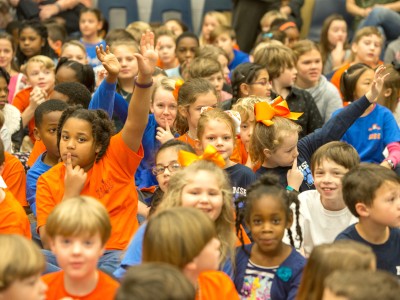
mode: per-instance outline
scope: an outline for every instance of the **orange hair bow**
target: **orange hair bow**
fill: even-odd
[[[225,166],[225,161],[221,155],[218,152],[212,145],[207,145],[203,154],[199,156],[193,153],[181,150],[179,151],[178,156],[178,162],[179,162],[181,166],[185,167],[189,165],[198,160],[205,160],[210,161],[214,163],[218,166],[222,168]]]
[[[297,120],[303,113],[290,112],[288,107],[287,102],[280,97],[277,97],[272,105],[266,102],[262,102],[256,103],[254,108],[255,112],[256,122],[262,122],[264,125],[269,126],[273,125],[275,123],[271,120],[274,116],[278,116],[286,118],[293,120]]]
[[[178,94],[181,87],[184,83],[185,82],[181,79],[177,79],[179,80],[176,80],[175,84],[175,88],[174,88],[173,92],[172,92],[175,99],[178,100]]]

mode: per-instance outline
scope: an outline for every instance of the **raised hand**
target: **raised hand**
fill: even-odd
[[[134,54],[138,61],[139,75],[147,76],[151,76],[154,72],[158,59],[158,55],[154,45],[154,33],[150,31],[146,31],[141,37],[140,46],[140,54],[138,53]]]
[[[84,170],[84,169],[77,165],[74,167],[72,166],[71,153],[68,153],[67,156],[65,164],[66,168],[66,171],[64,181],[65,188],[64,199],[72,197],[79,196],[83,188],[87,178],[87,174]]]
[[[382,90],[384,83],[385,79],[391,74],[389,73],[384,74],[386,69],[385,66],[381,65],[375,70],[374,80],[370,89],[365,95],[370,102],[373,103],[377,102],[378,98],[379,95]]]
[[[112,76],[116,76],[119,74],[121,67],[119,62],[115,55],[111,52],[108,45],[107,45],[105,50],[104,50],[102,45],[98,46],[96,46],[96,53],[97,57],[104,67],[108,74]]]
[[[165,129],[161,127],[157,127],[157,131],[156,138],[162,144],[163,144],[168,141],[174,139],[174,137],[170,129],[170,127],[168,122],[166,119],[166,127]]]
[[[297,168],[297,158],[296,158],[293,163],[292,168],[288,171],[287,176],[287,181],[289,186],[293,188],[297,191],[299,191],[299,189],[303,181],[304,177],[303,173]]]

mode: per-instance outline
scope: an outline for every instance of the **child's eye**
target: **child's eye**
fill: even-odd
[[[215,137],[207,137],[207,140],[211,141],[215,140]]]
[[[261,219],[253,219],[253,224],[256,225],[260,225],[262,223]]]
[[[61,243],[65,245],[66,245],[70,244],[71,240],[69,238],[65,238],[61,240]]]
[[[223,138],[225,139],[223,140],[227,141],[232,139],[232,137],[231,136],[227,136]]]
[[[84,138],[78,138],[78,142],[82,143],[86,141],[86,139]]]
[[[275,226],[276,225],[280,224],[280,219],[276,218],[278,219],[273,219],[272,222]]]
[[[244,124],[242,125],[241,126],[242,129],[247,129],[248,127],[248,125],[246,124]]]
[[[85,240],[84,243],[85,246],[90,246],[94,243],[90,240]]]
[[[66,141],[70,138],[68,136],[64,135],[61,136],[62,140]]]
[[[49,131],[50,133],[54,133],[58,130],[55,128],[50,128]]]

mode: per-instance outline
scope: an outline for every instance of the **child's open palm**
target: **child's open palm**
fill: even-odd
[[[390,73],[383,74],[386,68],[382,65],[380,66],[379,66],[375,72],[374,79],[370,89],[366,94],[366,96],[371,103],[375,103],[378,99],[378,97],[383,88],[384,82],[387,77]]]
[[[111,52],[108,45],[107,45],[105,50],[104,50],[102,45],[98,46],[96,46],[96,53],[97,57],[104,67],[109,74],[113,75],[117,75],[120,71],[121,67],[119,62],[115,55]]]
[[[142,35],[140,45],[140,50],[141,54],[137,53],[134,54],[138,62],[139,74],[146,75],[153,75],[157,62],[158,58],[158,54],[155,48],[154,43],[154,32],[147,31]]]

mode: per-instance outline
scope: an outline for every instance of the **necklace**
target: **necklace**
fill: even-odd
[[[126,91],[122,89],[120,89],[120,93],[122,97],[126,100],[127,98],[131,93]]]

